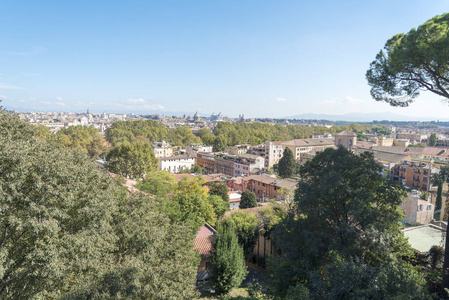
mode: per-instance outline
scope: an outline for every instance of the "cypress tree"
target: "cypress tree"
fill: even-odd
[[[296,167],[296,162],[292,151],[288,148],[287,147],[284,151],[283,156],[279,161],[278,168],[279,176],[283,178],[286,178],[291,177],[294,175]]]
[[[238,238],[234,228],[232,225],[225,225],[223,226],[218,226],[217,230],[218,234],[214,244],[214,251],[211,260],[210,260],[213,285],[217,293],[225,293],[240,286],[248,272],[245,265],[243,249],[238,243]]]

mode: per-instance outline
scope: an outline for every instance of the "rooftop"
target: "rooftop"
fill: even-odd
[[[422,252],[427,252],[433,245],[437,245],[443,247],[444,247],[444,243],[445,239],[444,235],[445,231],[440,227],[432,225],[426,225],[420,226],[407,228],[403,230],[405,236],[407,237],[412,248]]]

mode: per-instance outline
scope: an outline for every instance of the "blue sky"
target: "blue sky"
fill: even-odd
[[[9,1],[0,1],[0,94],[3,106],[55,111],[84,111],[89,107],[92,112],[124,111],[140,113],[159,111],[166,112],[197,112],[207,115],[213,112],[233,116],[243,113],[248,117],[280,117],[308,113],[343,114],[354,112],[391,112],[404,115],[449,118],[449,106],[435,96],[425,93],[408,108],[394,108],[371,99],[365,77],[369,64],[388,39],[397,33],[406,32],[436,15],[449,11],[447,0],[409,1],[287,1],[281,0],[193,1]]]

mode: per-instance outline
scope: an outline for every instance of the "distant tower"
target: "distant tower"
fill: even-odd
[[[87,114],[86,115],[88,123],[90,123],[92,118],[92,116],[91,116],[89,108],[87,110]]]
[[[335,134],[335,145],[338,146],[342,146],[347,149],[351,149],[356,145],[357,139],[357,135],[353,132],[346,130],[342,131],[342,132]]]
[[[198,114],[198,112],[196,112],[194,116],[194,122],[199,121],[199,117],[200,118]]]

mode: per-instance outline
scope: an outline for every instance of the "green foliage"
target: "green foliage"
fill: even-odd
[[[114,146],[125,141],[131,143],[137,140],[149,142],[154,142],[167,141],[174,146],[185,146],[192,143],[199,143],[202,141],[192,133],[192,130],[187,127],[180,127],[173,129],[169,129],[164,125],[153,120],[140,120],[138,121],[122,121],[114,122],[106,131],[106,139]]]
[[[52,135],[50,129],[48,127],[44,126],[37,126],[34,128],[35,132],[35,136],[41,139],[49,138]]]
[[[384,101],[394,106],[408,106],[419,94],[421,89],[435,93],[449,101],[449,70],[448,66],[449,48],[449,12],[432,18],[416,29],[411,30],[405,34],[397,34],[387,41],[384,48],[377,55],[366,74],[368,82],[372,88],[371,95],[376,101]]]
[[[113,253],[114,261],[118,264],[107,272],[71,293],[66,299],[190,299],[196,295],[194,288],[195,287],[197,267],[200,261],[198,253],[190,246],[194,238],[191,228],[181,225],[171,224],[168,218],[154,209],[155,203],[143,195],[135,194],[128,199],[120,203],[114,222],[114,231],[118,239]]]
[[[244,260],[243,248],[238,243],[238,238],[233,227],[231,226],[218,226],[217,230],[218,234],[214,244],[214,250],[210,261],[211,267],[211,277],[215,290],[219,293],[225,293],[237,287],[241,284],[248,272]]]
[[[241,195],[241,200],[239,206],[240,209],[244,209],[249,208],[256,207],[258,206],[256,198],[256,195],[252,192],[248,190],[245,190]]]
[[[428,141],[428,145],[434,147],[432,146],[436,146],[437,142],[437,138],[436,133],[432,133],[429,138]]]
[[[238,238],[239,244],[243,247],[244,255],[247,260],[251,260],[254,248],[257,242],[257,239],[259,235],[259,230],[261,223],[259,219],[254,215],[244,211],[235,211],[229,216],[223,219],[223,224],[227,225],[231,225],[235,228]]]
[[[279,160],[278,169],[278,173],[280,177],[285,178],[293,177],[295,173],[296,169],[296,161],[294,157],[293,153],[290,148],[285,148],[283,155],[283,157]]]
[[[217,182],[211,182],[208,184],[209,188],[209,194],[212,195],[216,195],[220,196],[223,200],[229,202],[229,197],[228,192],[229,190],[226,184],[225,183],[220,181],[221,182],[215,181]]]
[[[177,182],[172,175],[172,174],[167,171],[152,171],[147,174],[143,180],[139,181],[136,187],[140,190],[155,196],[165,197],[166,196],[174,191],[178,183]]]
[[[105,145],[105,141],[100,135],[98,130],[93,127],[75,126],[71,126],[64,129],[59,130],[56,134],[60,141],[63,146],[67,148],[78,148],[88,153],[90,157],[98,159],[104,156],[106,149]]]
[[[164,208],[173,222],[178,222],[190,224],[194,231],[198,231],[201,226],[206,222],[214,226],[217,218],[213,206],[208,200],[208,197],[200,194],[191,193],[185,194],[179,193],[169,200],[166,200]]]
[[[194,236],[190,227],[170,223],[166,216],[155,211],[156,203],[144,195],[137,195],[127,198],[124,189],[102,169],[96,167],[80,149],[65,149],[50,139],[35,139],[33,128],[16,116],[0,111],[0,205],[2,213],[0,217],[0,275],[0,299],[83,299],[138,298],[142,299],[193,298],[199,256],[192,248]]]
[[[405,193],[400,187],[381,175],[382,166],[375,161],[371,153],[356,155],[341,147],[336,150],[327,148],[301,167],[300,174],[304,180],[298,182],[293,209],[276,226],[272,235],[281,254],[269,264],[273,274],[270,280],[270,290],[277,296],[285,297],[290,287],[303,283],[309,289],[311,297],[315,299],[376,298],[400,297],[405,298],[422,293],[422,279],[413,268],[401,261],[401,256],[411,255],[409,246],[401,231],[402,214],[399,208]],[[401,288],[395,290],[395,285]]]
[[[223,135],[222,135],[215,138],[213,144],[213,151],[216,152],[224,151],[225,147],[230,144],[229,143],[227,137]]]
[[[437,186],[437,194],[435,206],[435,216],[436,220],[439,220],[441,215],[437,210],[441,210],[442,206],[443,192],[443,186],[444,182],[449,182],[449,167],[447,166],[446,166],[441,168],[439,173],[432,173],[431,176],[431,182],[432,184]]]
[[[208,198],[209,203],[213,206],[215,214],[218,220],[230,209],[230,206],[229,201],[223,200],[223,198],[221,196],[217,195],[210,195]]]
[[[150,144],[145,142],[137,141],[132,143],[126,142],[119,144],[111,149],[107,155],[107,167],[111,172],[119,174],[125,177],[139,178],[152,171],[156,170],[158,165],[157,159],[156,159],[152,148]]]

